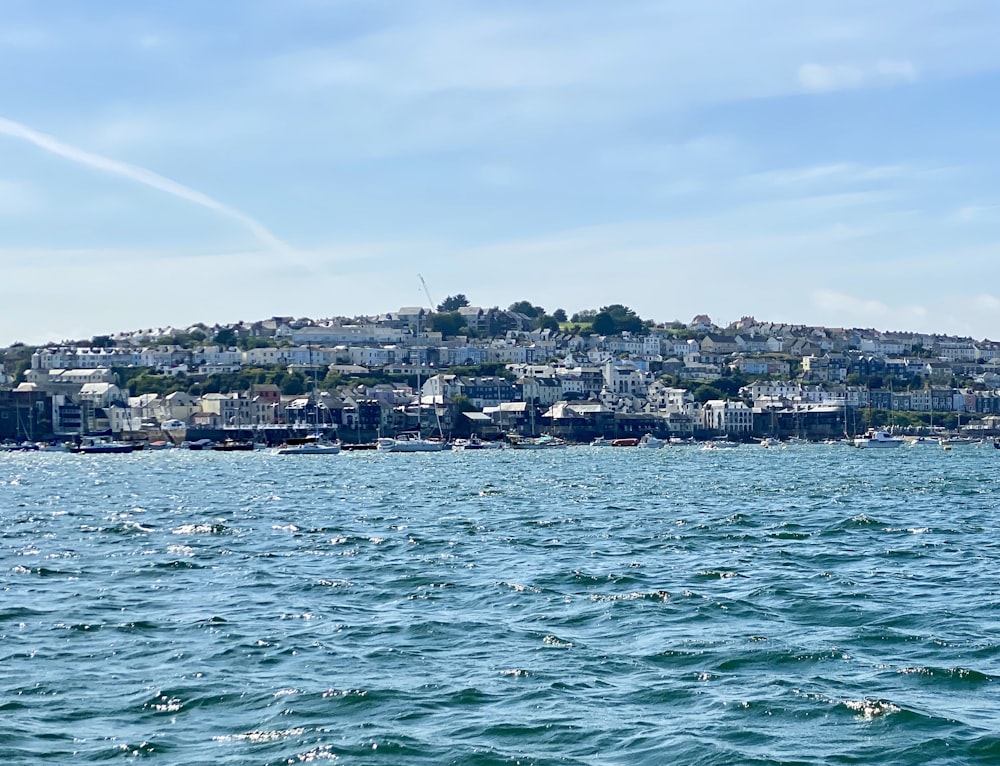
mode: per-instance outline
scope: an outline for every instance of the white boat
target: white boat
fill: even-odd
[[[442,441],[423,438],[418,432],[403,432],[394,437],[382,437],[376,440],[376,447],[377,451],[396,452],[432,452],[443,451],[447,445]]]
[[[503,442],[497,441],[484,441],[477,436],[473,436],[468,439],[459,438],[455,440],[452,445],[452,449],[457,450],[483,450],[502,449],[504,446]]]
[[[953,435],[955,436],[941,437],[938,442],[943,446],[945,445],[952,446],[966,446],[980,443],[981,439],[976,439],[966,436]]]
[[[853,446],[859,448],[894,448],[902,446],[905,442],[904,439],[892,436],[888,431],[875,429],[869,429],[863,436],[857,437],[853,440]]]
[[[760,445],[765,448],[777,448],[783,446],[780,440],[775,437],[764,437],[760,439]]]
[[[317,434],[305,437],[289,439],[286,443],[277,449],[276,453],[280,455],[302,455],[335,454],[341,453],[341,445],[339,440],[333,441],[328,440]]]
[[[507,435],[512,449],[530,449],[534,450],[556,448],[565,448],[568,444],[562,439],[549,435],[544,435],[536,437],[525,437],[514,435]]]
[[[732,441],[727,439],[714,439],[705,441],[702,446],[702,450],[729,449],[735,448],[739,446],[739,442]]]
[[[638,446],[644,448],[651,448],[656,449],[661,448],[667,445],[667,440],[658,438],[654,436],[650,433],[646,433],[643,437],[640,438]]]
[[[612,446],[612,440],[607,438],[603,436],[598,436],[590,442],[590,446],[597,447],[608,447]]]
[[[70,446],[63,442],[56,442],[48,443],[42,442],[37,445],[39,451],[48,452],[70,452],[71,450]]]

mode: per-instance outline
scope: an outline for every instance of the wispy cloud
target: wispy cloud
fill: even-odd
[[[808,92],[826,92],[909,83],[917,80],[917,68],[911,61],[881,60],[872,65],[840,64],[827,65],[814,63],[803,63],[798,69],[798,80],[803,89]]]
[[[981,221],[985,219],[995,219],[1000,211],[1000,205],[996,204],[971,204],[960,207],[952,216],[957,222],[965,224]]]
[[[0,134],[25,141],[45,151],[75,163],[101,171],[165,193],[208,209],[235,220],[242,224],[264,247],[284,255],[292,255],[292,248],[272,233],[260,222],[243,212],[198,191],[144,168],[99,155],[62,142],[51,136],[37,131],[20,123],[0,117]]]

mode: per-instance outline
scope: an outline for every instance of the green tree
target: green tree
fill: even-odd
[[[287,374],[279,385],[283,395],[290,396],[298,396],[304,394],[307,389],[307,383],[305,375],[299,371]]]
[[[441,332],[444,338],[453,337],[460,334],[464,326],[464,318],[457,312],[444,312],[431,314],[428,320],[428,329],[435,332]]]
[[[714,386],[707,384],[701,384],[692,392],[694,399],[698,402],[703,404],[709,400],[718,399],[724,399],[725,397],[722,391]]]
[[[615,332],[619,333],[623,332],[640,333],[646,329],[642,319],[631,309],[621,304],[614,304],[602,308],[600,313],[606,313],[610,315],[614,321],[615,325]]]
[[[568,321],[566,310],[559,308],[552,313],[552,317],[559,323],[564,323]]]
[[[534,306],[528,301],[523,300],[514,303],[509,306],[509,311],[525,315],[531,318],[536,318],[546,312],[541,306]]]
[[[438,312],[453,312],[460,308],[469,306],[469,301],[464,294],[458,294],[454,296],[449,296],[440,304],[436,307]]]
[[[460,412],[472,412],[477,411],[475,407],[468,398],[468,397],[463,394],[457,394],[452,400],[453,406]]]
[[[614,318],[607,312],[602,310],[595,315],[592,321],[591,328],[594,333],[598,335],[613,335],[616,331],[616,324]]]
[[[558,321],[555,317],[546,315],[543,314],[537,318],[536,325],[539,330],[549,330],[557,333],[560,329],[560,325]]]
[[[214,336],[213,341],[221,346],[228,348],[236,345],[238,341],[238,335],[234,329],[230,327],[226,327],[219,330]]]

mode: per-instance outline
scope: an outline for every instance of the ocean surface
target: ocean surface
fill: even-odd
[[[523,764],[997,764],[1000,752],[1000,450],[973,446],[868,451],[833,445],[802,445],[779,449],[598,449],[312,456],[174,451],[120,455],[0,453],[0,764],[144,762],[154,764]]]

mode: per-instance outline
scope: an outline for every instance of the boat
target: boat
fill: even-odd
[[[852,441],[852,446],[859,448],[894,448],[902,446],[906,441],[901,438],[892,436],[888,431],[877,429],[869,429],[863,436],[857,437]]]
[[[759,442],[761,447],[768,448],[776,448],[782,446],[780,440],[775,437],[762,437]]]
[[[535,437],[528,437],[516,435],[507,435],[510,442],[510,447],[514,449],[530,449],[534,450],[556,448],[563,448],[567,446],[565,440],[547,434]]]
[[[79,453],[88,454],[129,453],[135,451],[139,445],[132,443],[114,440],[110,437],[106,436],[99,436],[95,437],[84,437],[77,449]]]
[[[182,442],[181,447],[186,449],[195,451],[210,450],[214,443],[210,438],[197,439],[199,440],[190,441],[186,440]]]
[[[71,450],[70,445],[64,442],[41,442],[37,444],[38,451],[47,452],[70,452]]]
[[[504,446],[502,442],[498,441],[484,441],[479,437],[474,435],[467,439],[458,438],[452,444],[452,449],[459,450],[475,450],[500,449]]]
[[[418,369],[416,391],[417,419],[417,430],[410,432],[402,432],[393,437],[381,437],[376,440],[376,450],[387,452],[436,452],[451,448],[444,439],[440,421],[438,419],[438,430],[439,438],[434,439],[424,438],[422,434],[422,398],[421,377]],[[435,414],[437,416],[437,408],[434,404]]]
[[[646,433],[640,438],[638,446],[644,448],[655,448],[653,449],[661,448],[667,445],[667,440],[658,438],[650,433]]]
[[[338,440],[331,441],[319,434],[312,434],[305,437],[290,438],[280,447],[275,452],[280,455],[301,455],[334,454],[340,453],[342,446]]]
[[[599,447],[626,447],[639,446],[640,439],[635,437],[609,439],[603,436],[599,436],[590,443],[590,446]]]
[[[228,438],[220,442],[216,443],[211,446],[212,451],[252,451],[256,448],[253,440],[239,440]]]
[[[341,442],[341,449],[344,451],[363,451],[376,450],[378,446],[374,443],[370,443],[366,442],[362,443],[356,442]]]
[[[739,442],[732,441],[727,439],[712,439],[704,442],[702,446],[702,450],[729,449],[735,448],[739,446]]]
[[[951,436],[941,437],[939,441],[941,445],[958,446],[965,446],[977,444],[982,440],[967,436],[953,435]]]
[[[434,452],[443,451],[447,446],[445,442],[439,440],[423,438],[419,432],[403,432],[394,437],[380,437],[375,444],[378,451],[393,452]]]

